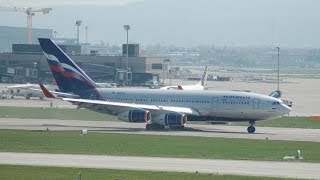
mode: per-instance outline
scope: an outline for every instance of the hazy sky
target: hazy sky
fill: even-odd
[[[316,0],[196,0],[78,0],[0,0],[0,6],[35,7],[52,7],[53,11],[45,15],[37,14],[33,19],[33,26],[39,28],[52,28],[58,32],[58,36],[69,37],[75,37],[76,31],[75,21],[79,19],[83,21],[81,28],[81,41],[85,41],[85,25],[89,26],[89,42],[98,42],[102,40],[111,44],[120,44],[126,41],[125,32],[123,28],[123,24],[130,24],[132,28],[129,33],[130,42],[140,43],[144,45],[149,44],[162,43],[167,45],[172,44],[183,46],[192,46],[203,44],[247,46],[264,46],[301,47],[320,47],[320,1]],[[0,14],[0,25],[11,26],[26,26],[26,15],[19,12],[2,12]]]

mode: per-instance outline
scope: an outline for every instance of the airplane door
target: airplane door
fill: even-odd
[[[253,101],[253,109],[259,109],[260,101],[260,99],[254,98]]]
[[[212,99],[211,106],[213,109],[217,108],[218,102],[218,98],[217,97],[213,97]]]

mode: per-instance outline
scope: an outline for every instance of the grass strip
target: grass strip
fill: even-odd
[[[51,119],[72,120],[91,120],[112,121],[116,121],[117,117],[91,111],[86,109],[61,108],[52,108],[30,107],[11,107],[1,106],[0,109],[0,118],[13,118],[34,119]]]
[[[270,180],[275,178],[261,177],[244,176],[230,175],[220,175],[216,174],[196,173],[170,172],[144,171],[124,170],[102,169],[71,168],[50,167],[34,166],[20,166],[4,165],[0,165],[0,179],[13,180],[20,179],[29,180],[40,179],[44,180],[48,179],[63,180],[78,179],[80,172],[81,176],[81,179],[93,179],[97,180],[101,179],[120,180],[147,180],[151,179],[156,180],[164,180],[162,179],[171,180],[191,180],[195,179],[204,180],[210,179],[229,180]]]
[[[296,150],[300,149],[304,158],[302,161],[307,162],[320,162],[320,143],[316,142],[306,142],[286,141],[242,139],[217,138],[201,137],[185,137],[146,135],[118,134],[100,133],[90,132],[82,137],[78,131],[65,132],[35,131],[5,130],[0,130],[0,152],[21,152],[75,154],[113,155],[126,156],[139,156],[162,157],[193,158],[221,159],[252,160],[283,161],[283,157],[289,155],[295,155]]]

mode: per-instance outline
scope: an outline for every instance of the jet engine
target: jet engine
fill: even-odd
[[[143,123],[148,122],[151,118],[151,113],[149,111],[141,109],[142,110],[132,110],[121,113],[118,114],[118,119],[124,121],[135,123]]]
[[[184,127],[187,121],[187,115],[179,113],[166,113],[168,114],[163,114],[152,119],[152,122],[167,126],[174,127]]]

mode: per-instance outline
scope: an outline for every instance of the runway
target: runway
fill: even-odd
[[[96,168],[107,169],[119,169],[136,170],[159,171],[190,172],[207,173],[230,174],[240,175],[259,176],[282,177],[312,179],[316,179],[320,177],[320,164],[311,163],[291,162],[246,161],[244,160],[222,160],[200,159],[165,158],[151,157],[114,156],[90,155],[57,154],[25,153],[0,152],[0,164],[15,165],[51,166],[60,167]]]
[[[256,127],[256,133],[252,134],[247,133],[246,126],[216,125],[210,125],[189,124],[185,130],[173,130],[151,131],[145,131],[145,124],[130,123],[122,122],[94,121],[72,120],[41,119],[26,119],[4,118],[0,118],[0,129],[10,129],[33,130],[46,130],[47,128],[51,131],[63,131],[72,130],[79,131],[82,129],[87,129],[89,133],[92,132],[115,133],[141,134],[154,135],[190,136],[211,137],[235,138],[250,139],[260,139],[277,140],[300,141],[320,142],[320,130],[318,129],[286,128],[264,127]]]

